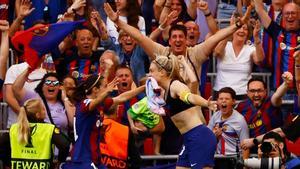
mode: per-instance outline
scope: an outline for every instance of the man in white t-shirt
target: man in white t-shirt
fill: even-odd
[[[235,102],[235,92],[232,88],[228,87],[221,88],[218,93],[217,102],[220,110],[213,114],[209,122],[208,126],[214,133],[218,139],[217,154],[228,155],[237,155],[241,152],[240,143],[243,140],[249,138],[249,133],[247,124],[244,118],[240,113],[233,109]],[[243,151],[243,157],[248,158],[250,152],[246,151]]]
[[[7,70],[6,77],[4,83],[3,93],[5,102],[9,105],[8,113],[8,117],[7,128],[8,128],[14,123],[17,121],[17,116],[20,109],[20,105],[13,93],[12,86],[17,77],[28,67],[28,64],[26,62],[22,63],[13,65]],[[27,81],[23,87],[27,90],[34,90],[46,72],[47,71],[41,68],[38,68],[31,72]]]

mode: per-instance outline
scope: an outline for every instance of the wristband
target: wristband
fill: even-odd
[[[211,12],[208,13],[203,15],[206,17],[210,16],[211,14]]]
[[[168,8],[172,8],[171,7],[170,5],[164,5],[164,7]]]
[[[253,140],[253,144],[256,146],[260,143],[258,141],[255,137]]]
[[[161,28],[163,27],[160,25],[158,27],[159,30],[163,31],[165,28]]]

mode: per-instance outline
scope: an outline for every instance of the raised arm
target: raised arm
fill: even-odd
[[[90,20],[93,26],[97,31],[98,35],[101,39],[102,40],[107,40],[109,37],[107,30],[106,25],[103,20],[102,20],[98,11],[92,11],[91,13]]]
[[[18,100],[22,100],[24,98],[25,94],[26,90],[25,92],[24,86],[26,81],[27,80],[30,73],[30,69],[29,67],[25,69],[16,79],[12,86],[12,89],[14,94],[17,99]]]
[[[198,18],[197,17],[197,0],[190,0],[188,6],[187,11],[190,17],[194,19]]]
[[[32,5],[30,0],[16,0],[15,6],[17,17],[13,22],[10,29],[9,34],[10,37],[12,37],[15,33],[16,32],[20,30],[22,22],[24,18],[31,14],[31,12],[36,8],[32,8]]]
[[[155,0],[153,7],[154,11],[154,16],[157,21],[159,21],[160,17],[161,14],[165,4],[165,0]]]
[[[250,16],[250,13],[252,9],[252,6],[248,6],[247,10],[245,14],[241,19],[237,19],[235,22],[235,24],[232,24],[232,25],[220,30],[215,34],[207,39],[202,43],[203,47],[203,51],[206,56],[209,56],[215,47],[218,43],[226,38],[236,31],[237,29],[241,28],[243,24],[247,23]]]
[[[119,14],[113,11],[111,7],[108,3],[105,3],[104,5],[104,9],[107,15],[119,28],[124,30],[126,33],[136,40],[139,45],[144,49],[147,55],[151,58],[155,58],[154,53],[154,52],[156,48],[156,43],[146,36],[142,34],[139,30],[131,26],[124,22],[119,19]]]
[[[287,91],[289,87],[289,85],[293,83],[293,75],[289,72],[284,72],[282,75],[283,83],[277,88],[276,92],[272,95],[271,100],[272,105],[276,106],[280,106],[282,103],[282,98],[283,96]]]
[[[113,98],[114,103],[113,101],[113,103],[117,105],[118,104],[126,101],[132,98],[145,90],[145,85],[144,85],[142,86],[141,86],[137,88],[131,90],[123,93],[119,95],[118,96]]]
[[[163,21],[168,15],[171,11],[171,1],[173,0],[166,0],[163,7],[161,12],[160,15],[159,20],[158,18],[159,23],[163,22]],[[178,13],[177,14],[178,16]]]
[[[154,30],[149,36],[150,39],[154,41],[156,41],[159,35],[170,25],[172,25],[170,24],[178,18],[178,17],[175,11],[172,11],[159,26],[159,27]]]
[[[251,0],[254,2],[255,8],[255,9],[257,13],[264,28],[268,28],[272,20],[267,13],[264,8],[264,6],[262,0]]]
[[[5,20],[0,20],[0,24],[1,38],[0,55],[0,79],[4,80],[7,68],[7,61],[9,54],[9,38],[8,34],[9,28],[9,23]],[[1,88],[2,90],[2,85]]]
[[[265,57],[264,51],[262,45],[259,35],[260,35],[261,26],[259,21],[257,20],[254,27],[253,33],[255,49],[255,53],[253,53],[251,54],[253,61],[256,65],[260,65],[264,59]]]
[[[170,87],[171,87],[171,89],[170,91],[183,101],[189,104],[191,104],[203,107],[207,107],[211,110],[214,111],[217,109],[217,105],[216,102],[211,100],[211,97],[207,100],[202,97],[201,96],[196,94],[192,94],[189,88],[184,84],[178,81],[174,81]]]
[[[118,79],[116,77],[114,80],[107,85],[107,87],[101,90],[99,90],[99,91],[96,98],[91,100],[90,104],[89,105],[89,111],[91,111],[97,108],[97,107],[108,95],[115,87],[118,83]]]
[[[199,10],[200,9],[203,13],[206,19],[208,26],[209,29],[212,34],[214,34],[218,31],[218,27],[214,17],[213,16],[210,10],[209,11],[208,3],[205,1],[201,0],[197,2],[197,6]]]

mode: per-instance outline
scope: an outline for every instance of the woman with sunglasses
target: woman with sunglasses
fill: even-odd
[[[170,57],[158,56],[152,62],[149,69],[149,75],[155,79],[159,85],[165,90],[164,97],[167,105],[166,105],[170,112],[170,118],[183,136],[183,146],[180,154],[179,155],[176,168],[212,168],[214,164],[214,157],[217,141],[215,136],[202,122],[199,117],[199,110],[197,106],[202,106],[207,107],[211,110],[216,110],[217,106],[215,102],[210,100],[206,100],[200,96],[195,94],[192,94],[190,90],[182,81],[179,74],[179,64],[177,58],[172,55]]]
[[[67,135],[70,131],[69,128],[72,127],[70,121],[73,116],[74,112],[70,108],[69,104],[65,103],[67,99],[63,98],[61,93],[60,86],[60,82],[57,73],[49,73],[45,74],[41,81],[37,86],[34,91],[25,90],[24,85],[27,79],[30,72],[30,68],[27,68],[23,73],[19,75],[17,79],[13,85],[13,91],[18,101],[23,105],[24,101],[28,99],[35,98],[40,98],[46,110],[46,115],[45,122],[51,123],[55,125],[56,127],[60,128],[63,133]]]

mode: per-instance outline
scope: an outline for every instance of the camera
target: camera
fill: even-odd
[[[243,161],[243,165],[247,167],[249,167],[255,169],[280,169],[282,164],[282,161],[280,157],[276,157],[274,158],[262,158],[260,159],[256,158],[252,158],[246,159]]]
[[[263,154],[263,157],[267,158],[270,152],[271,152],[275,149],[275,145],[270,142],[264,142],[262,143],[260,148]]]

